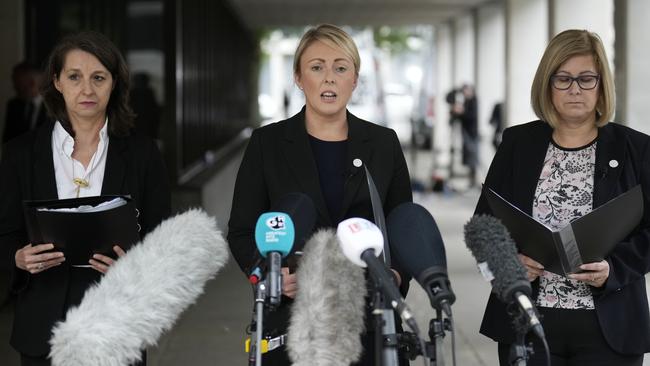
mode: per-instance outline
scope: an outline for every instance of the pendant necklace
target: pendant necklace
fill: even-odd
[[[73,182],[76,186],[76,198],[79,198],[81,188],[88,188],[90,185],[90,177],[94,168],[94,161],[97,154],[97,149],[92,157],[87,170],[86,174],[82,177],[75,177],[75,160],[71,155],[72,167],[72,172]]]

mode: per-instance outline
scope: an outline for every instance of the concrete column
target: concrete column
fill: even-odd
[[[475,69],[474,65],[475,55],[475,38],[473,14],[469,13],[460,17],[455,20],[454,25],[455,31],[453,41],[455,45],[454,50],[454,58],[455,66],[453,83],[454,81],[454,86],[458,87],[466,83],[475,84]]]
[[[620,54],[622,59],[615,62],[626,72],[625,82],[616,87],[624,88],[623,93],[624,97],[617,101],[624,112],[622,117],[616,116],[615,121],[624,123],[637,130],[650,134],[650,124],[648,120],[650,113],[650,69],[647,65],[650,58],[650,50],[648,46],[650,42],[650,23],[647,18],[650,13],[650,2],[643,0],[630,0],[625,1],[627,8],[624,13],[625,21],[617,22],[617,27],[624,27],[624,29],[617,28],[617,34],[622,33],[626,38],[623,43],[627,45],[622,52],[617,52],[617,58]],[[617,7],[620,1],[616,1]]]
[[[480,7],[477,13],[477,37],[476,64],[477,68],[476,83],[476,91],[479,104],[479,131],[482,136],[481,156],[481,167],[489,166],[492,149],[491,141],[493,132],[493,128],[489,124],[489,119],[494,106],[497,102],[503,102],[505,97],[505,9],[502,3],[495,3]]]
[[[5,0],[0,2],[0,30],[0,43],[2,46],[2,57],[0,57],[0,136],[4,130],[6,102],[14,95],[11,78],[11,74],[13,66],[24,59],[24,0]]]
[[[506,126],[523,123],[536,119],[530,104],[530,89],[536,69],[548,41],[549,27],[548,0],[506,0],[506,7],[506,112]]]
[[[614,27],[614,4],[613,0],[575,0],[569,1],[551,0],[553,5],[551,7],[551,36],[555,35],[564,30],[571,29],[585,29],[597,33],[602,40],[610,63],[610,67],[613,67],[614,51],[614,40],[615,36]]]
[[[454,60],[453,53],[453,29],[450,23],[446,23],[436,27],[434,35],[436,51],[435,73],[436,75],[436,94],[435,107],[434,138],[433,145],[436,152],[436,167],[447,166],[450,160],[449,147],[450,149],[449,107],[446,102],[446,94],[452,89],[454,84],[453,79]]]

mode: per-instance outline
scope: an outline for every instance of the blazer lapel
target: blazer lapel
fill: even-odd
[[[372,153],[369,142],[370,138],[367,129],[363,126],[362,122],[348,111],[347,113],[348,129],[348,149],[346,163],[346,172],[348,172],[344,185],[344,193],[341,211],[337,220],[342,217],[349,209],[354,199],[361,184],[366,182],[366,175],[363,173],[364,169],[364,165],[368,166]],[[362,164],[353,165],[354,163],[358,158]],[[369,169],[371,176],[373,172]]]
[[[599,128],[599,132],[597,140],[594,181],[593,206],[595,208],[607,202],[617,194],[623,193],[614,191],[619,186],[615,183],[619,180],[625,161],[625,145],[621,143],[617,144],[613,135],[613,130],[606,127]]]
[[[542,170],[548,146],[551,141],[552,129],[548,124],[544,123],[538,127],[530,130],[530,139],[525,140],[531,142],[524,147],[525,151],[520,151],[515,158],[517,165],[515,170],[515,186],[513,190],[514,194],[513,200],[518,207],[529,214],[532,214],[532,205],[538,180]]]
[[[318,172],[309,141],[305,126],[305,111],[304,107],[301,111],[287,121],[285,132],[285,140],[283,146],[283,151],[286,159],[294,175],[294,178],[298,183],[303,192],[312,198],[320,216],[326,218],[331,222],[327,207],[321,190]]]
[[[105,170],[102,186],[102,195],[111,194],[120,194],[125,193],[124,188],[124,184],[126,168],[126,161],[127,157],[125,155],[127,145],[124,138],[114,137],[110,137],[108,146]]]
[[[52,139],[53,123],[49,123],[41,128],[37,129],[34,145],[34,161],[32,175],[33,183],[32,185],[33,189],[32,194],[34,199],[53,199],[58,198],[54,168],[52,145]]]

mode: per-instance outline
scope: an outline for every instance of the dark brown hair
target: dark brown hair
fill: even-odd
[[[89,53],[96,57],[107,70],[111,73],[113,81],[113,87],[107,107],[108,125],[109,135],[124,136],[128,135],[135,116],[129,105],[129,93],[130,85],[129,72],[125,60],[115,45],[104,35],[93,31],[84,31],[66,36],[55,46],[48,59],[45,69],[41,90],[47,110],[52,118],[59,121],[67,131],[74,135],[62,94],[55,88],[54,81],[59,78],[64,65],[66,56],[70,51],[79,50]]]

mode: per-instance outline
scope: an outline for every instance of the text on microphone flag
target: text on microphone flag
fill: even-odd
[[[255,229],[255,241],[261,254],[265,256],[268,252],[275,251],[283,253],[285,255],[291,251],[295,238],[295,230],[293,221],[288,214],[281,212],[268,212],[263,214],[258,218]]]
[[[274,216],[268,219],[267,219],[266,223],[269,228],[273,230],[281,230],[285,228],[285,225],[284,216],[280,215],[276,216]]]
[[[357,233],[362,231],[363,230],[372,230],[372,226],[368,223],[370,222],[362,221],[358,220],[358,221],[349,222],[347,226],[349,229],[351,233]]]

